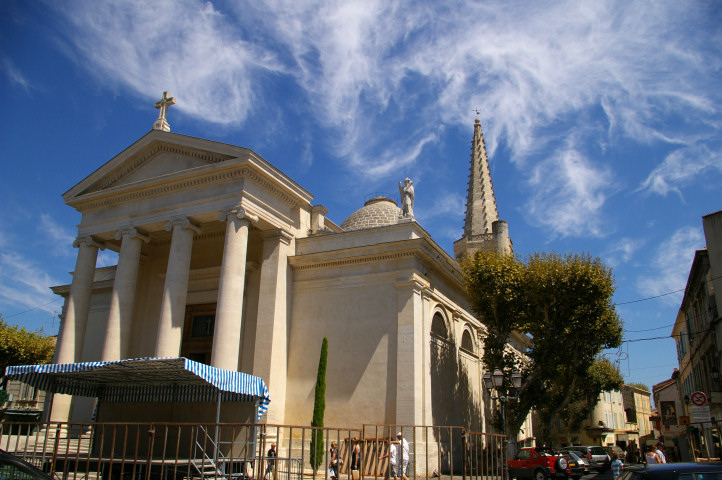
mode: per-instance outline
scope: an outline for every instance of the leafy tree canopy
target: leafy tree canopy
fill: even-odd
[[[54,354],[55,344],[55,338],[44,334],[42,330],[31,332],[23,328],[16,325],[9,325],[0,317],[0,374],[4,374],[6,367],[13,365],[40,364],[50,363]]]
[[[590,413],[599,401],[600,393],[606,391],[619,390],[623,384],[623,378],[617,366],[607,359],[598,356],[587,371],[586,375],[581,383],[581,387],[576,389],[573,395],[572,402],[566,407],[561,410],[560,417],[566,420],[566,424],[569,431],[574,431],[579,430],[584,420],[588,418]]]
[[[630,383],[629,386],[635,387],[639,389],[644,390],[648,392],[651,392],[651,389],[649,387],[642,383]]]
[[[600,259],[578,254],[560,255],[552,253],[538,253],[531,255],[524,262],[520,257],[489,251],[480,251],[463,262],[467,290],[472,308],[489,329],[484,342],[484,365],[491,370],[499,368],[509,377],[512,370],[517,369],[522,372],[524,383],[517,402],[510,403],[508,419],[510,433],[518,430],[532,407],[540,413],[544,425],[549,425],[555,416],[587,396],[596,397],[603,390],[593,391],[611,383],[603,374],[606,368],[596,364],[598,355],[605,349],[619,347],[622,339],[622,324],[611,300],[614,290],[612,272]],[[505,346],[513,330],[528,335],[530,342],[524,362]],[[596,373],[600,378],[590,383],[588,379]]]

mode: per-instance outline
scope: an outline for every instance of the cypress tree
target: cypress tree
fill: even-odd
[[[324,427],[325,400],[326,380],[326,374],[328,350],[328,339],[324,337],[322,343],[318,369],[313,412],[313,416],[311,424],[312,427]],[[310,462],[312,469],[316,472],[320,466],[324,456],[324,448],[323,429],[313,429],[311,433],[310,454]]]

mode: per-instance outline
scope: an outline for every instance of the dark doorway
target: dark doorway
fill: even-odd
[[[191,360],[206,364],[210,364],[213,340],[214,329],[216,310],[216,302],[211,304],[189,305],[186,308],[186,312],[181,349],[181,355]]]

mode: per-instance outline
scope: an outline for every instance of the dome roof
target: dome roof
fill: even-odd
[[[341,224],[341,228],[346,231],[352,231],[397,224],[401,214],[401,210],[394,201],[382,196],[367,201],[362,208],[352,214]]]

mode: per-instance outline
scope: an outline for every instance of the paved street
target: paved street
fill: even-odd
[[[589,474],[582,477],[581,480],[612,480],[613,479],[611,468],[603,472],[593,472]]]

